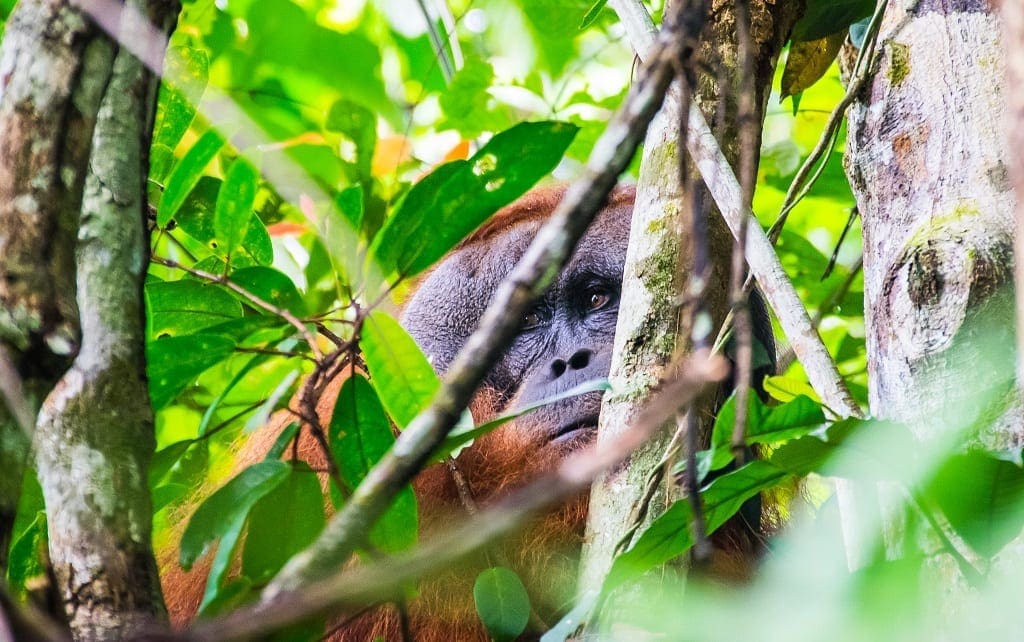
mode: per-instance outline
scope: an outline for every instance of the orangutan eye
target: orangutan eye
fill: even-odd
[[[534,328],[540,325],[541,321],[540,316],[536,311],[532,311],[525,314],[523,318],[523,329],[526,330]]]
[[[587,302],[588,311],[595,311],[604,307],[609,302],[611,297],[606,293],[598,291],[594,291],[589,294]]]

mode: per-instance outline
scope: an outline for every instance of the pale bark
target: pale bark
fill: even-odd
[[[1024,0],[1003,0],[1001,4],[1006,52],[1006,123],[1010,152],[1008,158],[1009,175],[1016,196],[1014,257],[1024,256]],[[1016,322],[1016,375],[1018,395],[1024,398],[1024,261],[1016,260],[1015,265]]]
[[[5,78],[0,106],[0,220],[8,229],[37,227],[47,234],[40,238],[23,228],[5,237],[10,253],[1,255],[6,315],[3,338],[25,355],[35,340],[57,355],[74,353],[74,361],[43,402],[36,421],[35,463],[47,506],[50,560],[57,594],[76,640],[116,640],[164,614],[150,538],[152,514],[146,469],[155,443],[145,374],[142,287],[148,260],[146,225],[146,168],[157,83],[156,78],[130,50],[93,27],[91,19],[65,2],[50,0],[21,2],[7,26],[0,63],[0,77]],[[124,5],[113,3],[104,6],[120,40],[162,50],[165,41],[152,42],[150,22],[166,35],[176,19],[178,4],[169,0],[141,0]],[[46,309],[34,300],[41,292],[50,303]]]
[[[1005,324],[996,324],[977,342],[960,341],[975,332],[968,322],[995,302],[993,295],[1007,290],[1012,280],[1014,197],[1007,172],[1008,142],[1003,130],[1004,88],[1000,22],[987,3],[974,0],[920,0],[910,3],[890,3],[880,30],[878,60],[868,83],[848,112],[849,128],[845,164],[863,221],[865,302],[870,406],[873,416],[905,422],[923,439],[935,439],[937,427],[971,421],[979,396],[989,397],[1007,382],[987,356],[995,351],[1008,358],[1013,344],[1011,310],[1005,309]],[[1020,448],[1024,427],[1020,411],[1010,408],[981,439],[989,447]]]
[[[0,346],[11,365],[3,388],[19,387],[30,392],[36,406],[68,366],[78,341],[74,277],[74,244],[84,171],[98,98],[78,85],[93,29],[77,12],[60,2],[24,3],[12,14],[6,26],[0,66]],[[6,569],[6,556],[26,462],[28,440],[15,421],[16,412],[0,406],[0,465],[4,471],[0,486],[0,570]]]
[[[672,355],[688,349],[691,319],[682,309],[685,280],[681,275],[689,274],[692,251],[684,236],[692,226],[692,214],[678,181],[680,101],[668,101],[646,137],[624,276],[610,381],[616,393],[605,398],[601,413],[599,440],[611,438],[627,425],[652,387],[667,375],[666,368]],[[597,590],[614,557],[614,551],[647,487],[647,480],[665,453],[670,435],[666,432],[633,454],[628,463],[601,477],[592,490],[580,583],[581,591]],[[763,118],[775,62],[798,12],[797,3],[752,2],[756,118],[759,123]],[[715,262],[706,282],[703,302],[713,328],[720,327],[729,309],[729,260],[733,238],[722,217],[714,213],[709,218],[709,251]],[[720,111],[718,103],[723,94],[718,75],[700,69],[694,99],[717,134],[729,163],[735,168],[739,156],[736,87],[730,90],[726,108]],[[738,60],[733,0],[711,2],[710,20],[701,37],[700,59],[735,71]],[[713,399],[706,399],[694,410],[706,419],[713,416]],[[658,492],[651,501],[652,506],[664,505],[669,498]],[[613,6],[633,22],[623,2]],[[738,73],[726,74],[738,82]]]
[[[919,0],[908,3],[890,2],[879,34],[878,57],[866,86],[849,109],[845,165],[863,222],[865,313],[870,409],[873,416],[905,423],[932,453],[973,446],[995,449],[1021,448],[1024,422],[1012,389],[1013,311],[1008,297],[1013,276],[1014,196],[1008,175],[1009,146],[1002,126],[1005,94],[1001,25],[989,3],[976,0]],[[939,619],[955,613],[967,587],[964,570],[949,552],[930,557],[923,588]],[[967,561],[977,558],[950,528],[944,527],[950,545]],[[880,499],[904,505],[903,497],[879,486]]]

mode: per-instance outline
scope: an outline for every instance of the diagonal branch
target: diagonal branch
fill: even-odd
[[[747,262],[766,299],[778,318],[781,326],[808,375],[809,381],[824,403],[840,417],[861,416],[861,412],[852,399],[830,355],[822,342],[770,242],[748,207],[744,205],[740,185],[698,106],[692,104],[689,109],[687,142],[688,149],[700,171],[707,187],[734,236],[739,236],[743,221],[747,221],[745,251]],[[620,15],[637,55],[643,59],[652,46],[651,30],[643,25],[651,21],[644,8],[637,0],[617,0],[614,5]],[[679,91],[672,90],[666,98],[666,105],[680,101]]]
[[[728,365],[721,356],[704,351],[686,357],[672,372],[672,377],[657,390],[628,428],[614,439],[596,444],[572,455],[562,462],[557,469],[513,493],[502,501],[480,512],[466,523],[435,539],[430,546],[364,567],[331,572],[319,581],[278,595],[275,601],[241,609],[225,617],[202,623],[180,634],[157,634],[140,638],[152,642],[160,641],[217,642],[252,639],[315,616],[331,614],[340,606],[353,611],[366,605],[400,597],[411,582],[463,559],[490,543],[515,531],[533,515],[586,488],[598,474],[621,461],[656,432],[666,420],[727,374]]]
[[[363,481],[344,508],[332,519],[318,541],[292,559],[264,591],[263,600],[269,600],[312,579],[317,579],[344,563],[365,538],[367,532],[392,502],[398,491],[415,476],[457,421],[478,386],[506,346],[518,332],[522,316],[557,275],[634,154],[674,75],[673,65],[678,56],[675,34],[667,30],[658,38],[648,66],[630,92],[626,101],[597,143],[581,179],[572,185],[548,222],[540,230],[521,261],[498,290],[479,327],[459,353],[432,404],[419,415],[400,436],[393,447]]]

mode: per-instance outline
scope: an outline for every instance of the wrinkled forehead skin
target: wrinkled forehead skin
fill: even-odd
[[[530,195],[496,215],[493,220],[455,249],[419,283],[418,288],[405,307],[401,322],[417,342],[438,371],[444,372],[467,339],[476,328],[499,283],[514,267],[564,191],[560,188],[555,191],[549,189],[533,200]],[[582,239],[569,263],[552,288],[559,291],[573,271],[584,269],[614,276],[620,281],[627,247],[633,196],[633,188],[622,188],[613,193],[611,204],[601,212]]]

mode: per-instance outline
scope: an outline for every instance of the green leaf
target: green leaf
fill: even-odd
[[[47,520],[45,511],[38,510],[25,529],[18,533],[10,545],[7,572],[7,582],[13,591],[19,594],[24,594],[28,589],[27,584],[31,584],[35,579],[46,578],[48,572],[47,555],[48,540],[47,533]]]
[[[647,571],[668,561],[688,550],[692,546],[694,541],[691,529],[692,511],[688,501],[676,501],[646,529],[631,549],[619,555],[615,560],[605,582],[605,588],[609,590],[624,583],[640,576]]]
[[[372,378],[372,384],[389,415],[401,429],[407,426],[418,413],[429,404],[440,385],[436,374],[417,344],[393,317],[381,311],[373,311],[367,318],[362,330],[362,344],[363,355]]]
[[[457,161],[441,166],[429,177],[412,188],[375,238],[370,251],[385,273],[394,272],[403,277],[417,274],[434,263],[497,210],[521,195],[557,165],[578,128],[571,124],[559,122],[536,122],[520,124],[495,136],[468,161]]]
[[[503,567],[494,567],[485,570],[479,574],[475,582],[473,592],[476,609],[491,638],[498,642],[514,641],[525,629],[530,616],[530,604],[528,595],[521,581],[514,571]]]
[[[158,339],[147,344],[147,367],[151,400],[154,409],[160,409],[171,401],[203,372],[210,367],[220,362],[232,353],[235,343],[229,339],[220,336],[197,334],[187,336]]]
[[[951,525],[973,549],[987,557],[992,557],[1024,529],[1024,470],[1015,463],[1001,458],[995,454],[982,451],[972,451],[965,454],[953,456],[946,460],[929,486],[928,493],[942,510]]]
[[[249,514],[248,528],[242,555],[242,573],[253,580],[258,585],[264,583],[280,570],[288,559],[313,542],[325,524],[324,501],[318,477],[309,467],[302,463],[291,468],[286,478],[275,488],[254,504]]]
[[[580,25],[580,29],[581,31],[587,28],[596,21],[601,11],[607,3],[607,0],[597,0],[588,10],[583,19]]]
[[[216,256],[227,262],[227,253],[218,240],[215,229],[216,205],[222,184],[222,180],[208,176],[203,176],[191,192],[179,211],[176,220],[180,229],[193,238],[202,243]],[[273,247],[268,231],[259,217],[253,216],[249,221],[241,246],[237,248],[231,259],[233,267],[240,268],[249,265],[269,265],[273,260]]]
[[[322,223],[321,237],[335,269],[349,285],[356,287],[360,272],[360,237],[359,233],[364,213],[364,193],[361,185],[355,185],[338,193],[335,198],[334,206],[328,209]]]
[[[350,489],[359,485],[369,471],[393,445],[394,441],[391,424],[374,389],[363,375],[355,373],[346,380],[339,392],[330,424],[330,448],[339,467],[341,476]]]
[[[276,488],[288,477],[290,465],[281,461],[263,461],[247,468],[215,492],[195,510],[182,537],[179,563],[187,570],[202,555],[210,544],[231,534],[237,534],[254,504]]]
[[[202,282],[190,279],[176,281],[147,283],[145,287],[148,333],[149,337],[178,336],[191,334],[217,324],[240,318],[242,314],[242,307],[236,299],[220,285]]]
[[[754,460],[735,470],[716,478],[701,491],[701,498],[704,507],[707,533],[714,532],[739,511],[745,502],[759,493],[778,485],[791,477],[789,473],[766,461]]]
[[[462,67],[453,75],[449,88],[440,94],[439,104],[448,119],[441,126],[457,130],[463,138],[470,139],[475,138],[488,128],[489,105],[494,101],[489,92],[494,82],[494,70],[490,63],[475,55],[471,55],[466,58]]]
[[[331,105],[324,127],[328,131],[339,132],[347,137],[356,147],[356,165],[361,178],[369,178],[371,174],[371,165],[377,138],[376,130],[377,126],[377,119],[374,113],[358,104],[351,101],[342,99]]]
[[[204,599],[199,613],[202,617],[207,618],[222,614],[231,612],[246,602],[253,595],[253,588],[252,581],[245,577],[239,577],[230,580],[218,587],[210,595],[208,600]]]
[[[192,190],[198,183],[208,165],[224,145],[224,140],[215,130],[209,130],[185,153],[168,178],[157,212],[157,227],[165,228],[181,207]]]
[[[223,253],[227,256],[229,262],[235,251],[242,243],[252,217],[259,175],[255,168],[243,158],[238,158],[231,166],[217,197],[214,223],[215,235]]]
[[[375,390],[363,376],[357,373],[346,380],[339,392],[330,425],[330,447],[343,480],[350,489],[359,485],[369,471],[393,445],[395,440],[390,422]],[[382,550],[390,552],[410,549],[417,541],[418,516],[415,497],[409,487],[403,489],[392,506],[371,531],[371,541]]]
[[[244,594],[239,594],[233,587],[237,587],[237,583],[226,581],[236,555],[236,550],[241,540],[242,534],[247,517],[247,513],[238,512],[228,516],[222,526],[223,533],[211,564],[203,597],[197,614],[204,616],[209,615],[208,610],[216,610],[217,605],[244,599]],[[244,582],[249,582],[247,577]],[[225,598],[230,595],[230,599]]]
[[[788,402],[774,407],[765,406],[756,395],[750,395],[744,444],[750,445],[759,443],[766,444],[775,444],[805,435],[825,423],[826,419],[820,405],[804,395],[798,395]],[[732,458],[732,436],[735,420],[735,394],[724,403],[715,421],[712,437],[712,455],[711,469],[716,470],[726,465]]]
[[[197,105],[207,85],[209,72],[209,54],[203,49],[184,46],[174,46],[168,48],[164,64],[164,81],[161,85],[153,136],[154,144],[161,144],[173,149],[182,138],[194,118]]]
[[[645,573],[686,552],[694,543],[691,506],[688,500],[684,499],[676,502],[644,531],[632,548],[616,558],[605,585],[606,591],[634,579]],[[739,511],[743,503],[758,493],[772,487],[789,478],[790,474],[769,462],[753,461],[736,470],[715,479],[700,493],[706,522],[706,532],[711,533]]]
[[[773,398],[784,403],[789,402],[802,395],[807,397],[819,404],[821,403],[819,398],[814,390],[807,382],[789,377],[783,376],[767,376],[763,382],[763,386],[766,393]]]
[[[254,266],[236,270],[229,275],[229,280],[266,302],[270,303],[279,308],[287,310],[300,318],[304,317],[307,312],[304,300],[291,279],[283,273],[273,268],[262,266]],[[238,295],[243,302],[257,310],[262,314],[270,314],[267,310],[258,306],[244,296]]]
[[[851,24],[871,15],[875,8],[875,0],[808,0],[804,14],[794,27],[791,36],[792,42],[811,41],[820,39],[840,31],[845,31]]]
[[[273,460],[280,459],[293,439],[298,435],[300,424],[297,422],[290,422],[281,432],[275,440],[273,445],[264,458],[266,460]]]

